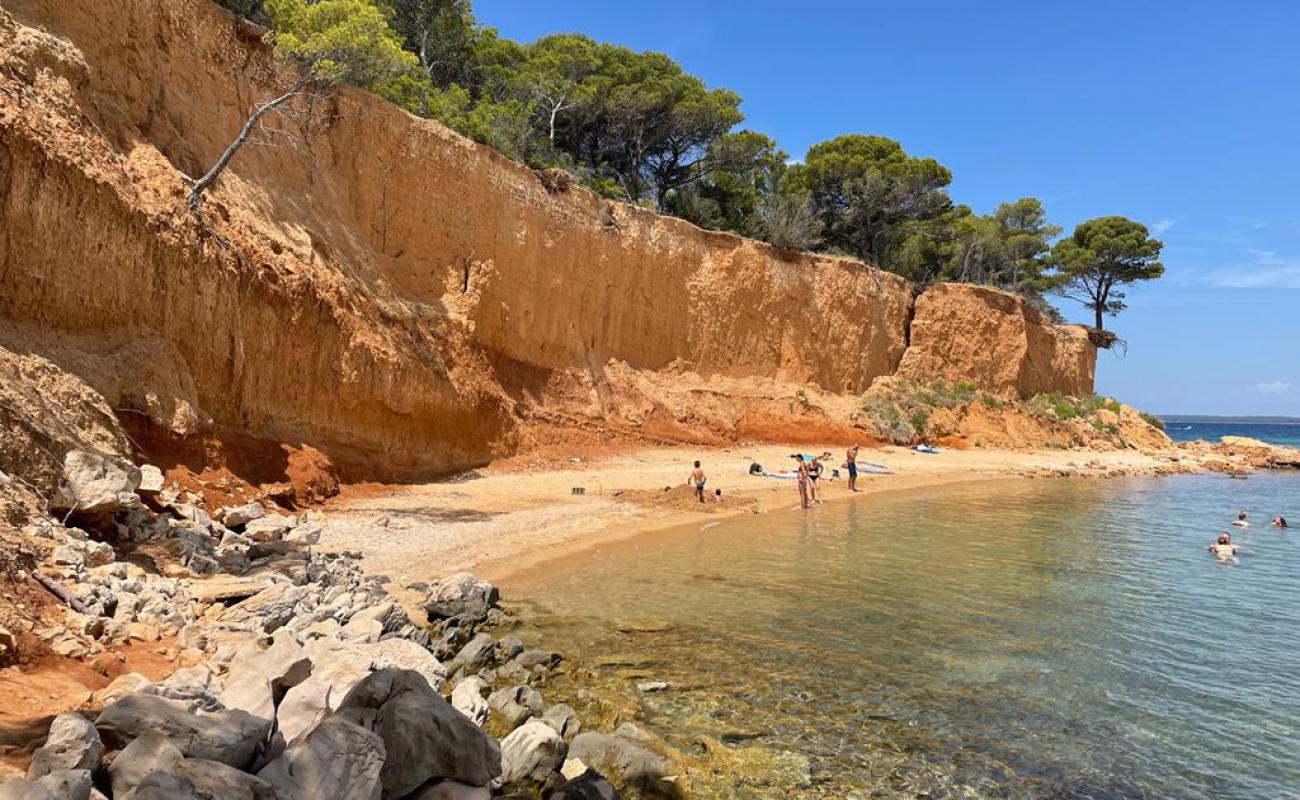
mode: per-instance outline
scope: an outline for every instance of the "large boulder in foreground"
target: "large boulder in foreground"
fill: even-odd
[[[406,670],[383,669],[367,676],[351,690],[338,709],[338,716],[357,723],[381,737],[388,757],[383,766],[382,780],[385,797],[403,797],[433,779],[449,779],[475,786],[486,786],[501,773],[501,753],[498,745],[436,692],[420,674]]]
[[[145,733],[157,733],[169,738],[186,757],[208,759],[241,769],[249,765],[257,748],[266,739],[271,722],[238,710],[202,715],[192,713],[181,703],[145,693],[137,693],[126,697],[104,710],[97,719],[95,725],[104,743],[111,747],[122,748]]]
[[[567,753],[567,747],[562,737],[549,725],[539,720],[530,720],[506,736],[500,743],[502,770],[500,781],[506,787],[542,786],[553,780],[563,764]]]
[[[258,777],[272,785],[277,800],[325,800],[332,797],[341,800],[378,800],[385,796],[381,775],[387,756],[383,739],[375,733],[340,716],[331,716],[318,724],[258,773]]]
[[[27,775],[29,779],[37,779],[59,770],[82,770],[95,771],[99,766],[104,749],[99,735],[91,722],[75,712],[68,712],[57,716],[51,723],[45,743],[33,753]]]

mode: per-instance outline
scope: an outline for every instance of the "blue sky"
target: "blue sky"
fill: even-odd
[[[1092,216],[1119,213],[1147,223],[1165,242],[1166,279],[1130,292],[1130,309],[1108,323],[1130,344],[1126,357],[1103,352],[1098,363],[1098,390],[1159,413],[1300,414],[1300,82],[1300,1],[1136,0],[1077,3],[1016,0],[901,2],[814,0],[793,6],[783,2],[596,2],[592,0],[475,0],[476,15],[508,36],[526,41],[550,32],[581,31],[602,40],[668,53],[712,85],[729,87],[745,98],[746,125],[770,134],[795,158],[817,141],[852,132],[888,134],[914,154],[933,156],[953,170],[952,197],[985,213],[1001,201],[1031,194],[1043,200],[1053,221],[1068,228]],[[1059,305],[1071,319],[1088,319],[1083,308],[1064,300]]]

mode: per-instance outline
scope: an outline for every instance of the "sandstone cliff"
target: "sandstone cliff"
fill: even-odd
[[[206,206],[205,226],[184,213],[182,172],[196,175],[221,151],[253,101],[269,95],[278,78],[255,29],[205,0],[133,0],[90,4],[64,0],[0,0],[0,345],[48,359],[87,382],[113,408],[180,437],[207,430],[318,447],[360,475],[394,477],[461,469],[517,447],[537,428],[588,427],[684,441],[789,435],[788,416],[816,434],[848,420],[849,399],[889,373],[972,381],[999,395],[1090,391],[1095,351],[1078,330],[1052,327],[1013,296],[963,285],[931,288],[914,304],[914,287],[901,278],[849,260],[789,253],[608,201],[582,189],[553,190],[531,170],[356,89],[340,91],[308,118],[276,121],[276,146],[244,148]]]

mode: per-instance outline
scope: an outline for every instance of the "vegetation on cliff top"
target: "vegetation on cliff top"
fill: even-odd
[[[553,34],[527,44],[509,40],[476,20],[467,0],[220,0],[223,6],[270,28],[278,52],[305,64],[321,54],[320,44],[342,44],[359,69],[341,68],[339,59],[325,61],[336,69],[332,79],[363,85],[418,115],[434,119],[535,168],[562,168],[600,194],[684,218],[702,227],[759,238],[786,249],[816,250],[852,256],[925,284],[943,279],[986,284],[1020,293],[1055,320],[1060,316],[1044,297],[1052,293],[1078,300],[1095,312],[1095,326],[1124,307],[1120,285],[1158,277],[1161,243],[1149,237],[1144,226],[1120,217],[1104,217],[1081,224],[1070,237],[1052,245],[1062,228],[1048,222],[1043,204],[1032,196],[1004,203],[989,215],[977,214],[948,195],[952,173],[935,159],[909,155],[897,141],[878,135],[847,134],[812,146],[800,163],[792,163],[768,135],[742,128],[741,97],[728,89],[711,88],[667,56],[599,42],[581,34]],[[361,34],[348,16],[381,21],[387,32]],[[309,28],[306,40],[294,31]]]

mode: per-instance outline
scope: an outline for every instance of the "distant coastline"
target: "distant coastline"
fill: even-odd
[[[1160,419],[1167,423],[1206,424],[1254,424],[1285,425],[1300,425],[1300,417],[1282,416],[1225,416],[1181,414],[1159,414]]]

